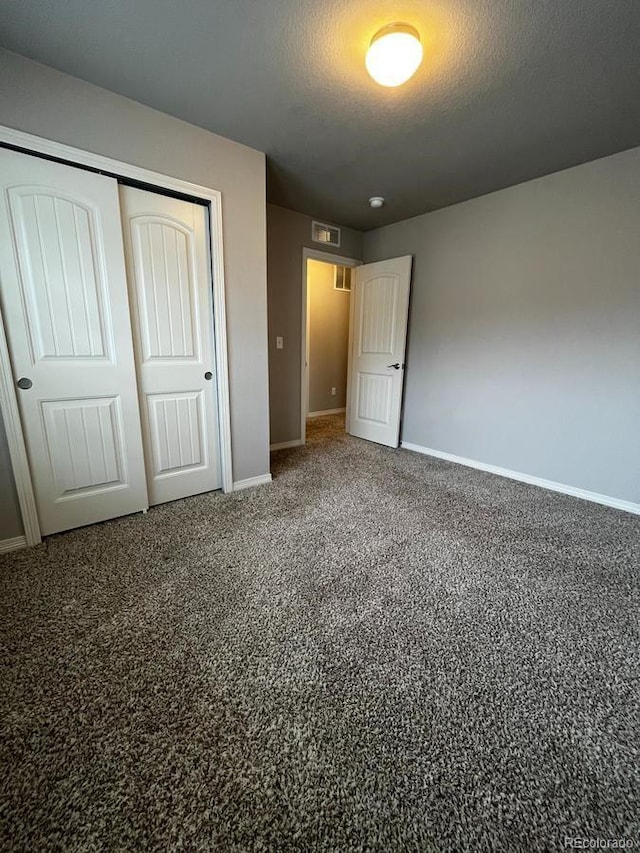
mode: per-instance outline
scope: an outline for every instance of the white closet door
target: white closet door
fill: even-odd
[[[204,206],[121,185],[120,194],[129,282],[149,496],[152,505],[220,488],[221,480],[213,331],[213,313],[207,211]]]
[[[148,507],[117,188],[113,179],[12,151],[0,150],[0,282],[4,316],[42,534],[48,534],[141,510]]]

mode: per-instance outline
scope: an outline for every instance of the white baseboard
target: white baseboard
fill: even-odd
[[[269,483],[272,481],[272,477],[270,473],[234,482],[233,487],[234,492],[253,487]]]
[[[10,552],[11,551],[21,549],[27,547],[26,537],[23,535],[21,536],[0,540],[0,553]]]
[[[279,450],[302,446],[303,443],[301,439],[297,439],[295,440],[272,444],[270,446],[270,451],[274,451]]]
[[[337,408],[333,409],[310,412],[307,414],[307,418],[315,418],[324,416],[328,415],[344,413],[346,412],[346,408]]]
[[[441,451],[402,441],[400,446],[405,449],[483,471],[585,500],[628,512],[633,514],[640,515],[640,504],[627,501],[552,481],[485,463],[451,454]]]

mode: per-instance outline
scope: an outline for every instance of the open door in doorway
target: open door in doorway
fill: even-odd
[[[392,447],[398,447],[399,439],[412,258],[407,256],[356,267],[354,271],[351,341],[346,422],[346,430],[352,435]]]

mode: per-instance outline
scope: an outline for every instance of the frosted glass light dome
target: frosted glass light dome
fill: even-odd
[[[400,23],[395,23],[384,27],[375,34],[367,52],[365,63],[368,71],[372,78],[381,85],[387,87],[397,87],[411,78],[421,64],[423,56],[423,50],[418,31],[409,25]]]

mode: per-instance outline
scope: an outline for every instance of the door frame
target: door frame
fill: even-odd
[[[47,158],[67,165],[105,174],[110,177],[145,185],[146,188],[160,190],[203,201],[208,209],[214,337],[222,487],[224,494],[233,491],[226,312],[222,226],[222,196],[221,192],[120,161],[0,125],[0,146],[23,153]],[[8,446],[27,545],[39,544],[41,538],[33,488],[2,315],[0,305],[0,410],[4,421]]]
[[[353,268],[362,265],[363,261],[319,250],[304,247],[302,255],[302,307],[301,330],[301,389],[300,404],[301,408],[300,419],[301,424],[299,445],[304,445],[306,441],[306,422],[307,416],[309,379],[308,375],[309,305],[309,296],[307,284],[307,261],[310,259]],[[351,352],[349,340],[347,375],[347,401],[349,397],[349,371]],[[349,295],[350,320],[351,324],[351,311],[353,304],[353,288]]]

